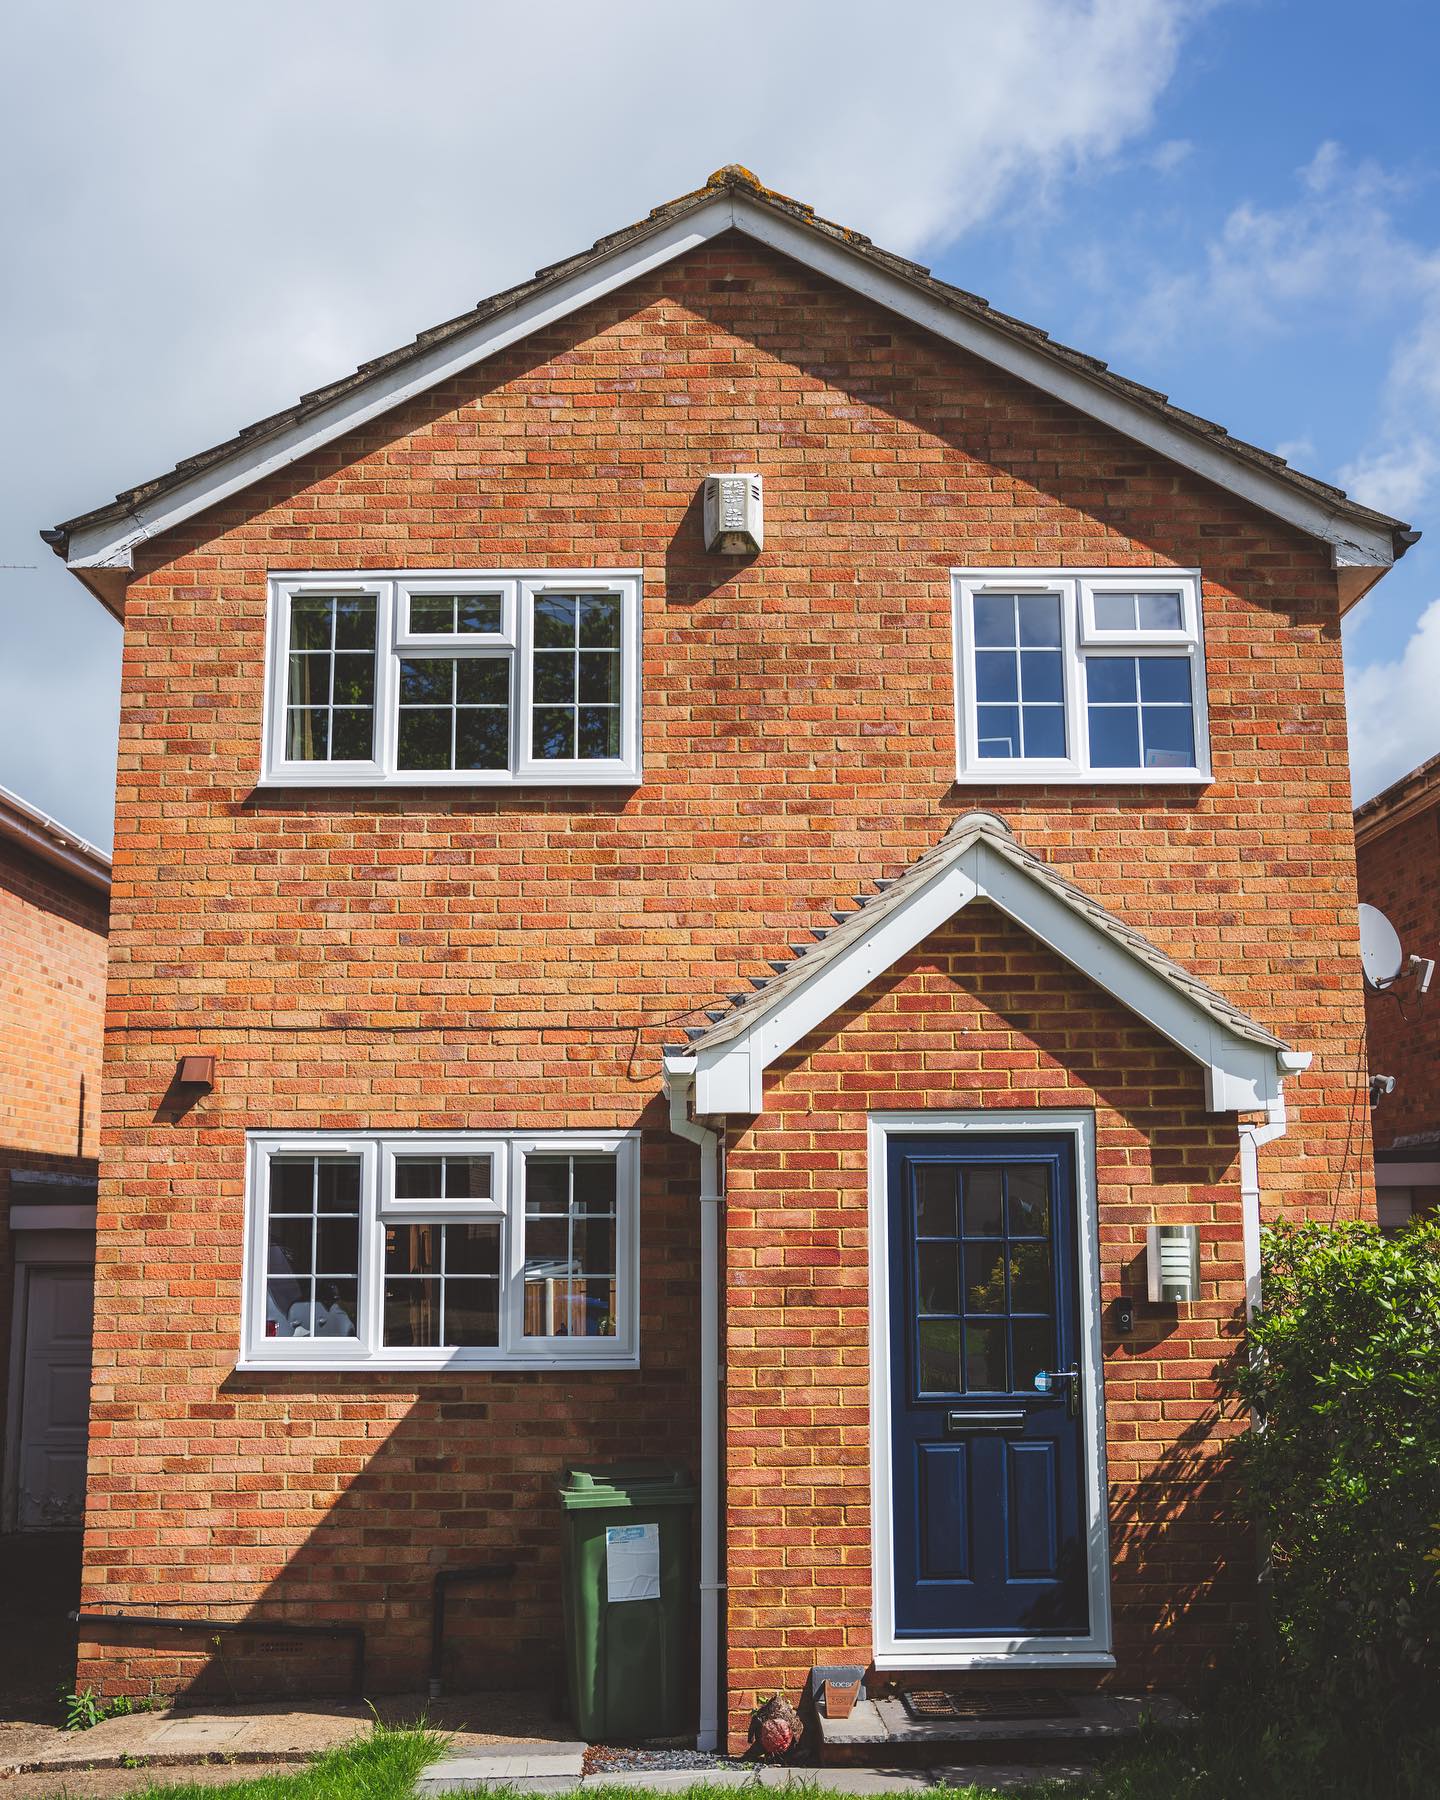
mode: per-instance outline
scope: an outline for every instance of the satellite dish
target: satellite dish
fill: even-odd
[[[1404,957],[1400,939],[1386,916],[1376,907],[1362,902],[1358,907],[1362,964],[1366,981],[1376,987],[1383,987],[1399,975],[1404,965]]]

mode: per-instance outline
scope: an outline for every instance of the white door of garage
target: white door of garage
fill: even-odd
[[[32,1265],[25,1271],[25,1304],[18,1456],[18,1525],[21,1530],[78,1526],[83,1516],[87,1454],[94,1272],[90,1266],[50,1267]]]

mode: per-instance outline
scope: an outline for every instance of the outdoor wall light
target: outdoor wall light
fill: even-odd
[[[1157,1225],[1149,1226],[1147,1236],[1147,1264],[1148,1298],[1151,1303],[1189,1304],[1198,1298],[1199,1283],[1198,1228],[1194,1225]]]

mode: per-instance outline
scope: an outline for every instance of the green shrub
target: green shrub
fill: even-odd
[[[1430,1716],[1440,1665],[1440,1224],[1422,1221],[1394,1239],[1363,1223],[1282,1225],[1267,1233],[1263,1253],[1263,1309],[1253,1321],[1251,1356],[1227,1377],[1230,1390],[1253,1409],[1259,1426],[1237,1445],[1247,1490],[1273,1561],[1273,1608],[1279,1672],[1335,1715],[1388,1732]]]

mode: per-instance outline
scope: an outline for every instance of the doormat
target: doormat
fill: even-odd
[[[1007,1719],[1027,1720],[1075,1717],[1075,1709],[1070,1700],[1056,1690],[950,1692],[939,1688],[902,1691],[900,1698],[910,1718],[917,1722],[940,1722],[956,1720]]]

